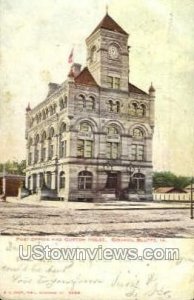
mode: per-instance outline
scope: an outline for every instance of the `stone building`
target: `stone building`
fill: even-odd
[[[68,76],[63,84],[49,83],[49,91],[45,100],[32,109],[28,106],[26,110],[26,129],[27,151],[26,186],[32,193],[38,193],[40,197],[45,190],[47,197],[60,198],[66,201],[83,200],[94,201],[109,197],[116,199],[152,199],[152,144],[154,125],[154,110],[155,90],[151,84],[148,94],[129,82],[130,69],[129,64],[129,56],[128,35],[107,13],[99,24],[86,40],[87,54],[86,67],[82,68],[80,64],[73,63]]]

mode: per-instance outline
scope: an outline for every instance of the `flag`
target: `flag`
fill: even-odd
[[[73,49],[74,51],[73,47],[69,56],[68,61],[69,64],[73,63]]]

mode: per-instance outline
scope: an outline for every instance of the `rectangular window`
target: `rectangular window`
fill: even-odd
[[[84,184],[85,182],[85,178],[83,177],[79,177],[78,180],[78,188],[79,190],[83,190],[85,186]]]
[[[81,140],[79,139],[77,143],[77,155],[78,157],[82,157],[91,158],[92,156],[92,154],[93,142],[89,140]]]
[[[77,156],[80,157],[84,157],[84,140],[80,140],[80,138],[77,142]]]
[[[107,158],[112,159],[117,159],[119,155],[118,150],[119,152],[119,143],[111,142],[107,142]]]
[[[113,77],[111,76],[107,76],[107,84],[109,88],[113,88]]]
[[[115,77],[114,80],[114,88],[116,89],[120,89],[120,78]]]
[[[46,148],[44,148],[46,147],[42,148],[41,158],[43,162],[46,158]]]
[[[109,88],[120,89],[120,78],[117,77],[107,76],[107,84]]]
[[[87,99],[86,105],[86,109],[89,111],[93,111],[94,109],[94,100],[93,99],[89,99],[88,101]]]
[[[39,150],[35,149],[35,160],[34,158],[35,162],[36,163],[37,163],[39,159]]]
[[[131,150],[131,158],[132,160],[136,160],[137,147],[136,146],[138,145],[132,145]]]
[[[85,145],[84,149],[85,148],[84,150],[85,154],[84,152],[84,157],[91,158],[92,156],[92,141],[87,140],[85,141],[84,142],[84,147]]]
[[[88,176],[82,176],[78,177],[78,188],[79,190],[83,190],[92,189],[92,177]]]
[[[54,146],[52,145],[50,145],[49,150],[49,157],[51,160],[54,154]]]
[[[143,145],[139,145],[138,147],[137,156],[137,160],[142,161],[144,158],[144,146]]]
[[[134,160],[143,161],[144,159],[144,145],[132,145],[131,152],[131,159]]]
[[[66,141],[61,141],[60,144],[60,158],[62,158],[66,157]]]

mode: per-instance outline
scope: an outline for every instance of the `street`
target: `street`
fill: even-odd
[[[112,201],[105,203],[93,203],[45,201],[34,203],[28,203],[24,200],[19,201],[15,198],[8,198],[6,202],[0,202],[0,227],[1,235],[58,235],[73,236],[77,237],[82,236],[93,236],[140,237],[158,237],[165,238],[180,237],[190,238],[194,236],[194,220],[190,220],[190,207],[189,203],[159,203],[141,202]]]

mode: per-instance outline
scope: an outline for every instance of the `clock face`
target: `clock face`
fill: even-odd
[[[114,59],[118,58],[119,54],[118,49],[116,46],[112,45],[111,45],[108,50],[109,56]]]

